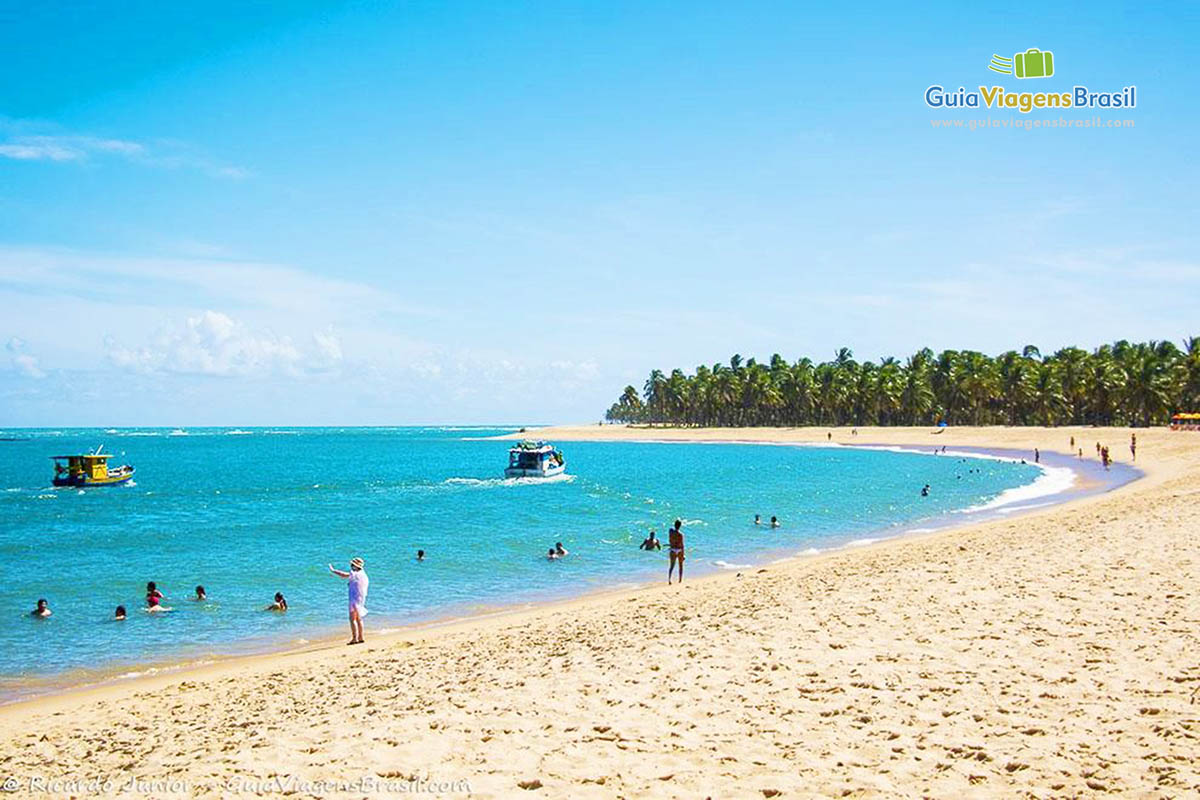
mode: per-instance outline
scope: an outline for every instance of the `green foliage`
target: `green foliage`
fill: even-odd
[[[951,424],[1065,425],[1164,425],[1173,412],[1200,410],[1200,337],[1188,337],[1180,348],[1167,340],[1133,344],[1123,340],[1088,351],[1069,346],[1045,357],[1033,344],[992,357],[979,352],[948,350],[936,355],[928,347],[902,361],[888,357],[877,363],[855,361],[849,348],[838,349],[833,360],[816,364],[805,357],[791,364],[775,353],[766,364],[734,354],[727,364],[700,365],[690,376],[677,368],[667,374],[655,369],[645,382],[642,394],[629,385],[605,414],[611,421],[698,426],[927,425],[943,420]]]

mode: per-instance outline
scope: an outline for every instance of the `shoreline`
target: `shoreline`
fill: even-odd
[[[302,652],[247,657],[190,671],[68,692],[0,707],[0,735],[9,773],[21,780],[43,773],[185,780],[190,796],[222,796],[237,776],[273,774],[312,780],[366,776],[421,780],[468,779],[474,796],[506,797],[534,787],[545,797],[813,796],[1087,795],[1092,792],[1181,795],[1200,789],[1197,723],[1200,550],[1193,533],[1200,520],[1200,439],[1188,433],[1137,430],[1142,478],[1108,490],[983,521],[689,581],[623,590],[368,639],[367,647],[321,646]],[[1064,450],[1070,429],[956,429],[946,444]],[[891,446],[928,442],[928,431],[894,430],[859,436]],[[820,432],[738,432],[754,439],[825,436]],[[1129,429],[1082,430],[1115,445],[1128,439]],[[577,429],[554,429],[536,434],[568,442]],[[614,439],[644,435],[641,430],[606,431]]]
[[[716,578],[735,572],[789,564],[925,535],[946,533],[999,518],[1016,518],[1096,494],[1111,492],[1145,476],[1134,467],[1129,475],[1122,469],[1106,481],[1088,473],[1071,457],[1050,450],[1045,454],[1064,463],[1053,465],[1027,463],[1040,467],[1043,474],[1028,484],[1004,491],[986,505],[949,510],[935,518],[886,525],[856,532],[860,537],[829,546],[795,551],[796,545],[782,546],[747,556],[747,565],[703,561],[689,567],[689,581]],[[63,695],[137,684],[142,680],[184,678],[193,673],[247,661],[324,651],[343,644],[342,623],[332,623],[307,631],[289,632],[286,642],[273,639],[230,640],[226,650],[149,662],[118,663],[99,668],[94,676],[79,677],[77,671],[23,683],[7,679],[3,682],[15,687],[0,693],[0,709]],[[556,607],[626,592],[641,592],[657,586],[661,581],[635,577],[612,586],[597,586],[577,592],[495,604],[472,604],[482,610],[460,613],[450,608],[413,621],[390,624],[383,612],[376,612],[384,625],[371,641],[405,640],[409,636],[432,633],[442,628],[491,620],[528,612],[548,611]],[[700,440],[640,438],[621,441],[657,444],[716,444],[828,448],[845,447],[916,454],[928,457],[963,457],[1014,463],[1021,460],[1021,450],[965,446],[940,454],[916,447],[870,442],[784,442],[753,439],[707,438]],[[1028,500],[1012,500],[992,508],[1006,493],[1031,488],[1053,469],[1071,468],[1072,484],[1031,498],[1044,501],[1027,507]],[[523,436],[518,434],[483,437],[488,440],[509,440]]]

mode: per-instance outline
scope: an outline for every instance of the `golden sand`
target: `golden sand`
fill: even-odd
[[[1140,480],[1114,491],[1007,519],[694,581],[591,596],[564,604],[373,639],[364,647],[326,646],[305,652],[240,659],[184,673],[65,693],[0,709],[0,780],[13,775],[20,796],[31,795],[30,779],[86,782],[110,780],[115,794],[204,795],[265,794],[391,796],[409,779],[428,780],[446,796],[511,797],[1043,797],[1122,793],[1138,797],[1195,797],[1200,784],[1200,434],[1138,430]],[[1122,429],[888,429],[834,430],[835,442],[987,446],[1066,451],[1072,434],[1091,458],[1098,439],[1127,461],[1129,431]],[[652,430],[594,426],[537,431],[541,438],[824,441],[827,429]]]

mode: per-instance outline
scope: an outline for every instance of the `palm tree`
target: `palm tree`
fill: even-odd
[[[935,400],[931,382],[931,368],[932,352],[925,349],[908,358],[905,365],[903,376],[903,386],[900,397],[900,409],[904,420],[907,424],[914,425],[931,422],[930,416]]]
[[[1033,394],[1033,380],[1036,363],[1029,358],[1014,351],[1007,351],[997,360],[1000,391],[1004,399],[1008,424],[1015,425],[1024,418],[1028,410],[1032,406]]]
[[[649,422],[661,422],[666,421],[665,401],[665,390],[666,380],[661,370],[656,369],[651,372],[644,386],[645,398],[645,404],[649,413]]]
[[[1180,386],[1178,391],[1179,399],[1175,406],[1175,411],[1194,411],[1200,408],[1200,336],[1192,336],[1184,340],[1184,351],[1181,359],[1179,379]]]
[[[1054,362],[1059,365],[1062,384],[1062,394],[1071,414],[1071,423],[1082,425],[1088,398],[1088,387],[1087,383],[1089,355],[1086,351],[1076,347],[1067,347],[1056,352],[1053,357]]]
[[[1046,426],[1052,426],[1062,413],[1066,405],[1063,399],[1058,366],[1053,362],[1045,362],[1037,366],[1033,373],[1031,390],[1032,398],[1031,413],[1034,421]]]
[[[1145,425],[1165,422],[1171,410],[1200,409],[1200,337],[1184,338],[1182,349],[1167,339],[1134,344],[1124,339],[1089,352],[1068,346],[1047,357],[1031,344],[993,358],[976,351],[945,350],[937,356],[926,347],[901,364],[893,358],[857,363],[850,348],[839,348],[832,360],[817,364],[804,357],[792,364],[774,353],[767,364],[736,354],[726,363],[698,366],[690,376],[679,369],[651,371],[641,395],[629,385],[605,415],[615,421],[701,425],[926,424],[942,419],[957,423],[1058,424],[1109,424],[1124,422]]]
[[[1166,360],[1162,359],[1153,342],[1149,344],[1139,344],[1126,349],[1119,365],[1124,372],[1124,386],[1123,399],[1129,419],[1135,425],[1140,421],[1142,425],[1148,427],[1156,416],[1164,416],[1169,406],[1171,380]]]

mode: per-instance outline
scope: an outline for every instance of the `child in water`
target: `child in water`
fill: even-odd
[[[127,615],[125,607],[122,605],[118,605],[115,610],[114,619],[116,621],[124,621]]]
[[[264,610],[280,612],[286,612],[288,609],[288,605],[284,595],[280,592],[276,592],[274,596],[274,602],[266,607]]]

